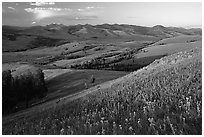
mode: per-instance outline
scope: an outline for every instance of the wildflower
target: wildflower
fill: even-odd
[[[64,135],[64,129],[63,127],[60,131],[61,136],[63,133]]]
[[[140,127],[142,127],[141,123],[141,119],[139,118],[137,122]]]
[[[170,120],[169,116],[167,116],[167,121],[170,126],[171,129],[173,134],[175,135],[175,131],[173,127],[173,125]]]
[[[148,121],[151,123],[153,123],[154,119],[152,118],[148,118]]]
[[[131,125],[129,128],[130,131],[133,131],[133,127]]]
[[[102,126],[102,129],[101,134],[104,135],[105,135],[105,130]]]
[[[197,112],[199,117],[201,112],[200,108],[200,104],[198,103],[197,103]]]
[[[117,129],[116,124],[117,123],[113,122],[113,134],[116,135],[117,131],[116,132]]]
[[[185,118],[183,118],[183,124],[185,124]]]
[[[122,131],[122,125],[119,125],[119,127]]]
[[[145,105],[143,108],[143,110],[145,115],[147,115],[147,110]]]

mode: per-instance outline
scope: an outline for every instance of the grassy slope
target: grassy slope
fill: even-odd
[[[89,88],[101,83],[121,77],[129,73],[125,72],[115,71],[95,70],[73,70],[71,71],[58,76],[51,79],[46,82],[47,83],[48,91],[49,91],[48,96],[43,100],[52,100],[57,98],[62,97],[76,93],[86,89],[85,84],[85,83],[87,84],[87,88]],[[95,79],[95,83],[91,83],[91,76],[93,75]]]
[[[185,43],[172,43],[164,45],[161,45],[149,47],[142,49],[148,51],[146,52],[141,52],[135,56],[137,57],[135,58],[141,58],[151,56],[156,56],[169,55],[179,52],[192,49],[196,47],[200,47],[198,46],[202,45],[202,41],[195,41],[197,42]]]
[[[120,64],[122,65],[127,64],[125,65],[130,65],[131,68],[137,70],[137,69],[145,66],[151,63],[156,59],[159,59],[165,56],[170,55],[171,55],[178,52],[192,49],[200,46],[202,42],[200,38],[201,38],[200,35],[191,36],[181,35],[183,36],[178,36],[173,38],[169,38],[161,40],[160,41],[150,45],[147,47],[142,49],[139,53],[134,55],[131,59],[123,60],[116,64]],[[193,42],[188,42],[186,41],[191,41],[193,40],[197,40]],[[160,45],[160,43],[165,43],[164,45]]]
[[[181,35],[179,36],[168,38],[163,39],[151,45],[152,46],[163,45],[173,43],[185,43],[193,41],[201,41],[202,39],[202,35]]]
[[[168,36],[174,36],[186,34],[192,35],[195,34],[200,34],[202,30],[190,30],[175,28],[166,28],[162,26],[158,26],[150,28],[149,27],[145,27],[129,25],[110,25],[106,26],[105,24],[99,26],[83,25],[67,26],[61,25],[57,25],[39,26],[35,26],[26,28],[25,26],[24,28],[13,26],[2,26],[2,34],[3,36],[2,43],[3,41],[2,50],[9,52],[14,51],[25,50],[33,48],[40,47],[49,46],[47,47],[58,45],[61,43],[77,40],[77,41],[82,40],[90,39],[97,40],[110,43],[117,41],[121,39],[125,40],[130,39],[142,41],[149,40],[154,41],[160,38],[164,38]]]
[[[20,117],[10,117],[10,120],[3,118],[3,134],[201,134],[202,128],[202,116],[201,69],[202,65],[200,48],[198,48],[187,52],[179,53],[163,58],[140,70],[118,79],[102,84],[100,88],[97,87],[86,90],[78,96],[74,97],[74,101],[69,97],[54,108],[39,112],[26,113]]]

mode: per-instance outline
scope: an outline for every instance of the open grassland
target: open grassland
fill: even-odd
[[[128,75],[93,88],[84,91],[81,95],[71,98],[65,98],[60,104],[52,108],[46,108],[46,105],[39,107],[37,111],[33,111],[3,118],[2,133],[5,134],[202,134],[202,89],[201,78],[202,72],[201,48],[197,48],[192,50],[179,53],[157,60],[148,66],[135,72],[133,72]]]
[[[103,38],[97,39],[92,39],[80,41],[76,41],[70,42],[56,46],[43,47],[41,46],[37,48],[33,49],[29,49],[25,51],[15,52],[4,52],[2,55],[3,63],[25,62],[41,68],[54,68],[63,69],[67,68],[84,69],[101,69],[125,71],[134,71],[143,67],[149,64],[155,60],[167,55],[170,55],[182,51],[188,50],[201,45],[201,35],[182,35],[169,38],[165,38],[161,39],[153,37],[154,36],[140,35],[139,34],[134,37],[128,37],[118,38],[114,37],[112,40]]]
[[[102,83],[107,81],[115,79],[123,76],[129,73],[126,72],[116,71],[94,70],[72,70],[68,72],[66,72],[64,73],[47,80],[46,84],[48,88],[48,92],[47,96],[43,99],[44,101],[44,102],[62,97],[80,92],[81,91]],[[94,77],[95,79],[96,80],[92,83],[91,78]]]
[[[196,47],[200,47],[202,45],[202,41],[195,41],[197,42],[183,43],[174,43],[166,44],[162,45],[152,46],[142,49],[143,51],[136,55],[136,58],[141,58],[151,56],[168,55],[170,55],[178,52],[192,49]]]
[[[181,35],[179,36],[168,38],[163,39],[151,45],[152,46],[163,45],[167,44],[180,43],[188,43],[192,42],[201,41],[202,39],[202,35]]]

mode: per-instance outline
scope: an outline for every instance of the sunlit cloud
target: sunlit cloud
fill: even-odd
[[[74,9],[64,8],[56,8],[48,7],[50,8],[42,7],[37,7],[33,8],[26,8],[25,11],[29,13],[33,13],[34,15],[34,20],[41,20],[46,18],[57,17],[62,17],[62,16],[67,19],[74,20],[78,20],[95,19],[99,14],[102,11],[100,10],[96,10],[96,8],[94,7],[87,7],[79,9],[73,10]]]
[[[25,11],[29,12],[34,14],[36,20],[40,20],[46,18],[48,18],[56,16],[63,16],[67,14],[71,11],[72,11],[71,9],[67,8],[51,8],[53,7],[49,8],[43,8],[38,7],[34,8],[26,8]]]
[[[16,9],[12,7],[8,7],[8,9],[14,10]]]
[[[30,5],[39,6],[53,5],[55,5],[55,2],[31,2]]]

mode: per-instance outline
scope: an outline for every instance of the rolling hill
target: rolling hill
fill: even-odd
[[[202,58],[201,45],[195,48],[170,55],[155,61],[146,67],[115,80],[109,81],[81,92],[77,94],[65,97],[58,103],[55,100],[48,103],[37,106],[23,112],[5,117],[3,117],[3,134],[178,134],[202,134],[202,86],[201,81],[202,69]]]
[[[20,51],[40,47],[44,47],[57,46],[63,43],[68,43],[74,41],[79,41],[89,39],[95,40],[102,39],[118,39],[123,38],[127,39],[132,38],[137,39],[137,37],[151,36],[156,40],[163,38],[176,36],[181,35],[190,35],[201,34],[201,29],[190,29],[174,28],[170,28],[159,25],[152,27],[146,27],[130,25],[121,24],[121,25],[117,24],[109,25],[111,24],[93,25],[88,25],[90,24],[82,25],[66,26],[62,24],[51,24],[44,26],[23,27],[7,26],[2,26],[3,42],[2,40],[3,46],[3,51],[5,52],[16,51]]]
[[[67,26],[62,24],[51,24],[44,26],[23,27],[7,26],[2,26],[3,35],[2,39],[3,59],[3,64],[7,63],[8,64],[12,63],[23,64],[27,63],[42,68],[54,68],[61,69],[59,68],[92,69],[101,69],[129,71],[134,71],[147,65],[156,59],[175,53],[175,52],[193,48],[193,47],[201,42],[201,29],[184,29],[180,28],[166,27],[159,25],[152,27],[147,27],[122,24],[116,24],[88,25],[90,24],[82,25]]]
[[[148,27],[122,24],[80,25],[68,26],[61,24],[50,24],[45,26],[22,27],[10,26],[3,26],[2,29],[2,63],[2,70],[11,70],[12,74],[16,73],[19,69],[19,75],[30,66],[34,66],[43,70],[45,77],[45,81],[48,89],[47,96],[41,99],[37,99],[30,100],[30,108],[26,109],[22,107],[25,103],[21,102],[14,107],[16,112],[3,116],[3,134],[201,134],[202,124],[202,92],[201,77],[202,55],[201,51],[202,47],[202,29],[189,29],[170,27],[166,27],[159,25],[152,27]],[[90,79],[93,74],[95,82],[91,84]]]

